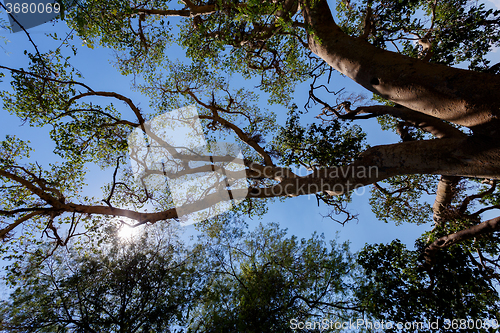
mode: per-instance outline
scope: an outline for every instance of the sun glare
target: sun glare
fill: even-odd
[[[126,225],[122,225],[119,230],[118,235],[120,238],[125,239],[132,238],[136,232],[135,229],[136,228],[132,228]]]
[[[135,221],[131,219],[125,218],[119,218],[118,220],[121,224],[121,225],[118,230],[118,235],[120,239],[126,240],[131,239],[138,234],[139,230],[139,228],[133,228],[128,225],[133,225]]]

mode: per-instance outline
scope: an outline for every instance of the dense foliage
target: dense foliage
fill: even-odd
[[[15,332],[249,332],[290,332],[290,321],[370,319],[392,321],[413,321],[463,319],[499,320],[500,249],[499,245],[500,218],[488,214],[500,209],[498,123],[499,64],[492,63],[495,49],[500,47],[500,12],[471,0],[384,0],[380,1],[272,0],[121,1],[86,0],[68,8],[58,20],[67,34],[37,40],[25,30],[31,47],[24,51],[23,65],[14,68],[2,59],[0,96],[4,110],[22,121],[23,125],[48,129],[57,161],[33,161],[31,142],[10,132],[0,144],[0,254],[8,261],[7,282],[17,290],[1,306],[0,328]],[[249,232],[242,226],[247,218],[265,218],[266,207],[277,198],[292,201],[294,196],[313,195],[331,210],[329,217],[342,223],[356,218],[347,207],[359,186],[372,186],[369,202],[376,219],[389,223],[430,225],[425,235],[415,235],[416,247],[413,251],[396,239],[391,244],[368,244],[358,254],[350,254],[347,244],[327,243],[319,234],[299,241],[272,223]],[[202,129],[208,154],[169,141],[159,135],[144,147],[146,156],[159,147],[180,158],[173,177],[164,159],[145,166],[139,178],[129,163],[130,134],[137,130],[146,139],[152,139],[151,123],[163,114],[195,104]],[[115,68],[143,99],[139,102],[122,92],[85,79],[86,73],[72,64],[81,51],[100,53],[103,47],[113,51]],[[167,179],[219,169],[232,157],[244,171],[224,170],[224,179],[204,189],[202,180],[195,184],[202,192],[196,206],[192,196],[180,205]],[[190,247],[171,234],[184,212],[200,212],[222,201],[220,191],[230,192],[231,209],[195,225],[201,237]],[[369,146],[367,131],[377,132],[365,119],[377,118],[382,130],[393,131],[401,140],[391,145]],[[340,91],[334,69],[374,94],[372,99]],[[127,223],[145,232],[132,243],[117,239],[114,228]],[[212,150],[218,141],[233,143],[242,150],[238,157]],[[108,173],[109,180],[101,184],[87,170],[96,166]],[[378,173],[357,172],[374,166]],[[101,185],[103,193],[87,195]],[[316,332],[319,328],[304,327],[303,331]]]
[[[39,266],[34,256],[26,265],[25,279],[12,294],[9,300],[0,304],[0,328],[9,332],[174,332],[178,331],[199,332],[289,332],[290,319],[311,320],[319,314],[329,316],[335,314],[350,317],[348,310],[358,310],[349,288],[353,275],[353,264],[347,244],[336,244],[333,240],[328,246],[320,236],[300,240],[289,236],[275,224],[261,225],[253,232],[248,232],[241,221],[233,220],[224,226],[224,233],[204,235],[191,247],[187,247],[175,236],[178,232],[168,228],[150,227],[143,233],[127,239],[119,238],[116,233],[110,234],[98,253],[77,251],[60,251]]]

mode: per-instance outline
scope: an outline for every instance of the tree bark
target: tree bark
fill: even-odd
[[[424,254],[426,260],[426,264],[431,265],[436,252],[444,248],[446,248],[452,245],[475,237],[487,235],[500,230],[500,217],[488,220],[469,228],[452,234],[441,237],[426,247]]]
[[[452,201],[453,197],[455,193],[456,187],[461,177],[449,176],[442,176],[438,184],[437,188],[435,201],[433,205],[433,219],[436,225],[443,226],[446,219],[446,213]]]
[[[397,107],[394,107],[386,105],[375,105],[371,106],[359,107],[354,110],[350,110],[350,108],[346,106],[347,114],[340,117],[347,119],[356,119],[356,115],[361,114],[368,114],[377,116],[388,115],[399,118],[413,125],[414,126],[434,135],[436,138],[459,137],[464,137],[467,135],[460,130],[438,118],[427,115],[401,106]]]
[[[344,33],[336,24],[326,0],[300,0],[305,22],[309,29],[308,34],[309,49],[335,69],[369,90],[387,99],[416,111],[471,128],[476,133],[496,137],[500,136],[500,95],[496,92],[500,91],[500,76],[491,74],[471,71],[430,63],[378,48],[359,38],[352,37]]]
[[[457,176],[500,179],[500,145],[494,141],[473,136],[462,138],[452,138],[416,141],[387,145],[375,146],[362,153],[359,160],[349,165],[336,168],[330,168],[315,170],[311,175],[284,180],[271,188],[259,189],[259,193],[249,193],[253,197],[292,196],[310,194],[325,191],[333,195],[339,195],[359,187],[371,184],[393,176],[409,174],[433,174],[449,176]]]
[[[355,189],[396,175],[413,174],[434,174],[494,179],[500,179],[500,143],[493,140],[472,136],[407,142],[373,147],[362,153],[359,159],[352,164],[336,168],[316,169],[312,174],[301,177],[284,168],[247,163],[247,177],[257,179],[268,178],[280,182],[275,185],[263,188],[237,189],[231,191],[233,198],[267,198],[283,196],[296,196],[326,192],[332,195],[339,195]],[[45,213],[52,211],[59,215],[65,212],[71,213],[92,214],[128,217],[138,221],[138,225],[179,217],[175,208],[153,213],[142,213],[126,209],[98,205],[90,206],[67,202],[54,197],[51,189],[36,186],[37,179],[30,181],[14,173],[0,170],[0,174],[26,187],[31,193],[47,203],[50,207],[39,208]],[[207,195],[199,200],[179,208],[185,212],[196,212],[213,206],[222,200],[219,193]],[[15,224],[12,229],[19,225]]]

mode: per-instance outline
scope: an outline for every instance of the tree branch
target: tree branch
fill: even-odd
[[[64,84],[70,84],[79,85],[87,89],[88,91],[93,92],[93,90],[88,86],[83,83],[75,81],[65,81],[51,78],[44,76],[39,75],[34,73],[16,69],[0,65],[0,68],[6,69],[12,72],[23,74],[35,77],[43,80],[48,81]]]
[[[139,14],[153,15],[164,16],[171,16],[186,17],[190,18],[202,15],[206,15],[214,13],[217,11],[215,5],[210,5],[198,6],[194,5],[190,2],[189,2],[192,6],[188,5],[189,9],[185,10],[170,10],[150,9],[136,8]]]
[[[0,230],[0,240],[4,240],[8,233],[24,222],[30,219],[35,216],[44,214],[47,211],[40,210],[39,211],[35,211],[24,216],[18,219],[14,222],[10,224],[5,228]]]
[[[460,214],[464,214],[470,203],[473,200],[482,198],[487,195],[491,194],[495,191],[496,187],[496,180],[493,180],[489,189],[481,193],[480,193],[466,197],[462,203],[459,209]]]
[[[460,125],[469,127],[476,133],[492,137],[500,137],[500,96],[490,92],[500,90],[500,76],[491,74],[467,70],[426,62],[376,47],[365,41],[345,34],[335,22],[327,0],[300,0],[305,23],[309,26],[308,33],[309,49],[335,69],[370,91],[407,108]]]
[[[143,125],[145,121],[139,108],[133,103],[131,99],[120,94],[114,92],[96,91],[91,91],[89,92],[80,94],[73,97],[68,101],[68,105],[69,105],[74,101],[87,96],[97,96],[112,97],[125,102],[135,114],[141,126]]]
[[[446,214],[449,207],[453,198],[456,193],[456,187],[458,183],[461,178],[454,176],[441,176],[440,180],[437,187],[436,196],[432,209],[433,209],[433,220],[437,226],[443,226],[446,219]]]
[[[393,106],[380,105],[359,107],[353,110],[350,109],[350,102],[345,102],[340,104],[334,108],[323,102],[325,106],[325,110],[330,112],[342,119],[358,119],[357,115],[362,114],[369,114],[375,116],[389,115],[403,120],[408,123],[429,133],[433,134],[436,138],[461,137],[465,137],[466,134],[449,124],[438,118],[421,113],[402,106],[392,107]],[[342,106],[348,112],[345,114],[340,114],[339,111]]]
[[[476,237],[485,236],[491,234],[496,231],[500,231],[500,217],[499,217],[482,222],[479,224],[464,230],[459,231],[459,232],[441,237],[436,240],[432,243],[427,246],[425,250],[424,255],[427,265],[432,265],[434,257],[437,251],[443,249],[460,242]]]

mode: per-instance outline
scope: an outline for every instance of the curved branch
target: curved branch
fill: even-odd
[[[68,101],[68,105],[69,105],[74,101],[87,96],[95,96],[112,97],[122,101],[126,103],[135,114],[138,120],[140,125],[143,125],[145,121],[139,108],[133,103],[131,99],[120,94],[114,92],[96,91],[91,91],[89,92],[80,94],[73,97]]]
[[[20,70],[0,65],[0,68],[2,68],[16,73],[28,75],[44,80],[63,84],[70,84],[79,85],[87,89],[88,91],[93,92],[93,90],[88,86],[80,82],[74,81],[65,81],[56,79],[48,78],[49,77],[39,75],[31,72],[27,72],[23,70]]]
[[[40,211],[35,211],[24,216],[16,220],[16,221],[9,225],[5,228],[0,230],[0,240],[4,240],[8,233],[24,222],[35,216],[44,214],[47,211],[38,210]]]
[[[119,156],[117,159],[115,169],[113,173],[113,180],[111,189],[109,195],[106,199],[102,200],[104,202],[110,207],[112,207],[111,203],[110,202],[114,194],[115,189],[116,185],[116,177],[120,164],[120,159],[124,157],[123,156]]]
[[[331,195],[339,195],[393,176],[408,174],[438,174],[450,176],[460,176],[476,178],[491,178],[500,179],[500,148],[490,140],[473,137],[463,138],[453,138],[412,141],[389,145],[383,145],[370,148],[360,155],[360,159],[349,165],[336,168],[327,168],[314,170],[312,174],[294,179],[284,179],[281,183],[265,189],[254,189],[255,193],[250,194],[255,197],[294,196],[326,192]],[[484,176],[484,173],[495,173],[494,177]]]
[[[472,136],[464,139],[454,138],[415,141],[372,147],[367,150],[352,164],[336,168],[317,169],[307,176],[300,177],[287,169],[262,165],[242,160],[254,176],[273,179],[281,183],[262,188],[256,187],[248,189],[231,189],[231,198],[268,198],[284,196],[296,196],[326,192],[330,195],[340,195],[355,189],[393,176],[405,174],[442,174],[452,176],[462,176],[495,179],[500,179],[500,147],[497,142]],[[139,222],[135,226],[147,223],[154,223],[161,220],[177,219],[179,210],[186,214],[214,207],[224,199],[219,193],[205,194],[198,200],[179,207],[153,213],[143,213],[131,210],[99,205],[84,205],[73,203],[67,203],[54,197],[30,181],[4,170],[0,170],[0,176],[6,177],[19,183],[48,203],[53,207],[52,211],[57,214],[70,213],[78,213],[128,217]],[[231,156],[210,157],[215,161],[220,160],[235,161]],[[203,160],[207,157],[193,155],[193,160]]]
[[[115,121],[114,123],[108,125],[111,125],[109,126],[123,125],[127,125],[132,127],[136,127],[140,126],[140,124],[131,122],[131,121],[119,119],[106,112],[96,109],[73,109],[62,113],[52,118],[52,121],[56,120],[63,117],[68,116],[74,113],[79,112],[91,112],[103,115]]]
[[[491,92],[500,90],[500,76],[491,74],[461,69],[427,62],[378,48],[361,39],[349,36],[335,23],[331,10],[326,0],[300,0],[305,23],[308,27],[309,49],[334,68],[368,90],[405,107],[444,120],[471,128],[476,133],[492,137],[500,137],[500,96]]]
[[[485,196],[491,194],[495,191],[496,187],[496,180],[493,180],[489,189],[481,193],[480,193],[466,197],[462,203],[459,209],[459,212],[463,214],[472,200],[483,198]]]
[[[459,232],[441,237],[436,240],[432,243],[428,245],[424,252],[424,256],[426,260],[426,265],[432,265],[434,257],[437,251],[448,247],[452,245],[472,238],[488,235],[500,230],[500,217],[499,217],[482,222],[479,224],[464,230],[459,231]]]
[[[483,213],[489,210],[496,209],[500,209],[500,205],[495,205],[487,207],[486,207],[479,210],[480,211],[475,212],[472,214],[470,215],[473,216],[478,216]]]
[[[348,114],[339,114],[337,110],[329,106],[325,109],[335,114],[342,119],[358,119],[357,114],[367,114],[376,116],[389,115],[401,119],[414,126],[434,135],[436,138],[461,137],[466,137],[466,134],[449,124],[438,118],[421,113],[402,106],[392,107],[393,106],[381,105],[359,107],[353,110],[350,109],[350,102],[344,102],[337,107],[344,107]]]
[[[2,176],[12,180],[20,184],[44,201],[56,208],[60,207],[62,203],[59,199],[54,197],[43,190],[34,185],[32,181],[29,181],[17,175],[7,171],[0,169],[0,176]],[[52,189],[53,192],[56,189]]]
[[[199,118],[202,119],[210,119],[221,124],[223,126],[229,128],[234,131],[241,140],[246,143],[251,147],[260,155],[264,158],[265,165],[274,166],[271,158],[267,152],[253,139],[246,133],[237,126],[221,117],[218,115],[218,111],[224,112],[228,111],[214,104],[210,105],[202,102],[191,90],[187,88],[186,93],[190,96],[200,105],[207,109],[211,110],[212,114],[211,116],[200,115]]]
[[[253,139],[246,133],[237,126],[230,122],[219,116],[206,116],[200,115],[199,118],[202,119],[210,119],[215,121],[226,127],[227,127],[234,131],[239,138],[250,146],[260,155],[264,158],[264,164],[271,166],[275,166],[271,158],[267,152]]]

